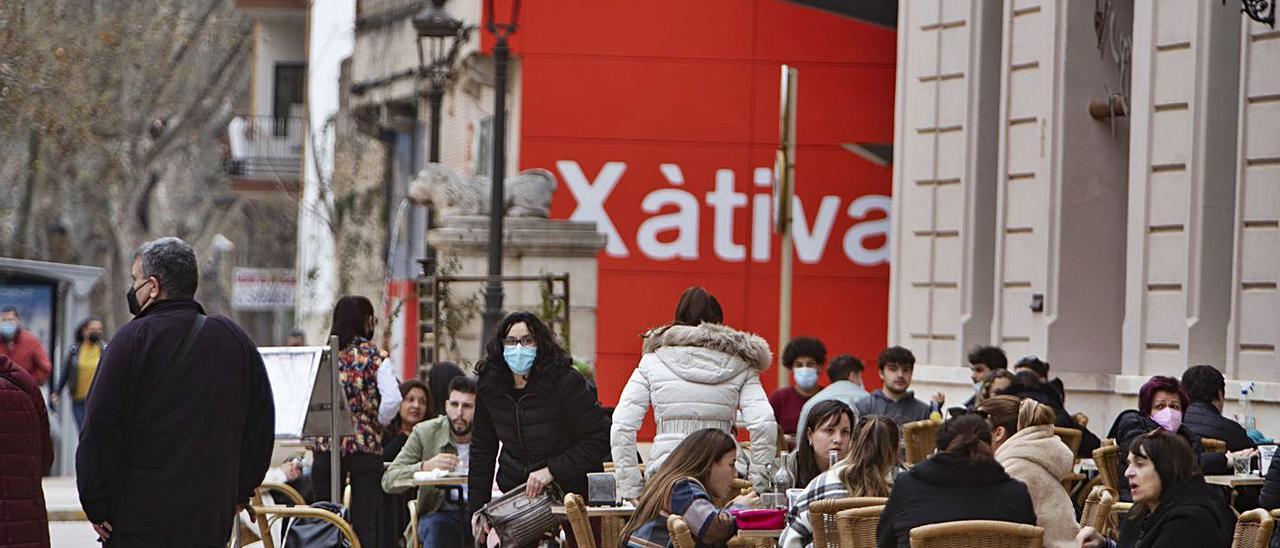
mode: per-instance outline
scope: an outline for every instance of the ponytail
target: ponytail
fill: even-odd
[[[952,419],[946,422],[939,433],[936,442],[936,446],[938,450],[972,459],[993,458],[993,450],[991,446],[991,428],[985,419],[975,414],[967,414]]]
[[[1030,399],[1026,399],[1021,402],[1018,412],[1017,423],[1017,430],[1021,430],[1028,427],[1036,426],[1053,425],[1056,418],[1056,413],[1053,408]]]

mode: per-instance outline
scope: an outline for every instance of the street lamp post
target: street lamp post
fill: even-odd
[[[494,333],[501,319],[503,299],[502,271],[503,240],[505,205],[504,181],[505,177],[506,101],[508,63],[510,54],[508,38],[517,31],[520,0],[513,0],[509,22],[499,23],[495,18],[495,0],[486,0],[487,29],[496,39],[493,49],[495,73],[495,98],[493,132],[493,154],[492,185],[490,200],[490,220],[488,248],[488,278],[485,288],[485,306],[483,312],[483,328],[481,339],[481,356],[484,356],[484,344]]]
[[[430,109],[430,136],[428,162],[439,163],[442,101],[444,93],[444,86],[453,75],[453,65],[461,46],[466,42],[473,27],[463,25],[462,21],[451,16],[444,9],[445,0],[432,0],[413,18],[412,23],[418,35],[419,77],[426,79],[427,87],[425,93]]]

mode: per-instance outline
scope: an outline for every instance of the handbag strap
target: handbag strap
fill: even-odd
[[[185,361],[189,354],[196,340],[196,336],[203,326],[208,316],[198,313],[192,322],[184,336],[179,346],[171,356],[168,362],[169,364]]]

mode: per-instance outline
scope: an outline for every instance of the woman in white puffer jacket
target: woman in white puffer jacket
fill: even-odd
[[[649,407],[653,405],[657,428],[646,471],[651,475],[668,454],[690,433],[705,428],[717,428],[731,434],[740,409],[750,436],[749,476],[758,493],[767,491],[767,467],[775,458],[777,428],[773,413],[758,374],[769,367],[772,357],[767,342],[759,336],[738,331],[721,324],[723,315],[718,302],[701,287],[686,289],[677,306],[674,324],[650,331],[645,337],[642,358],[623,391],[613,415],[611,442],[619,493],[625,499],[636,499],[644,486],[637,462],[636,433]]]

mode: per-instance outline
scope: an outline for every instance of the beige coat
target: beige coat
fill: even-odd
[[[1037,518],[1037,525],[1045,529],[1043,545],[1047,548],[1077,548],[1075,538],[1080,528],[1076,520],[1073,503],[1061,483],[1061,479],[1071,472],[1074,460],[1071,450],[1054,434],[1052,425],[1025,427],[1003,442],[995,452],[995,458],[1005,469],[1008,474],[1026,485],[1033,501]]]

